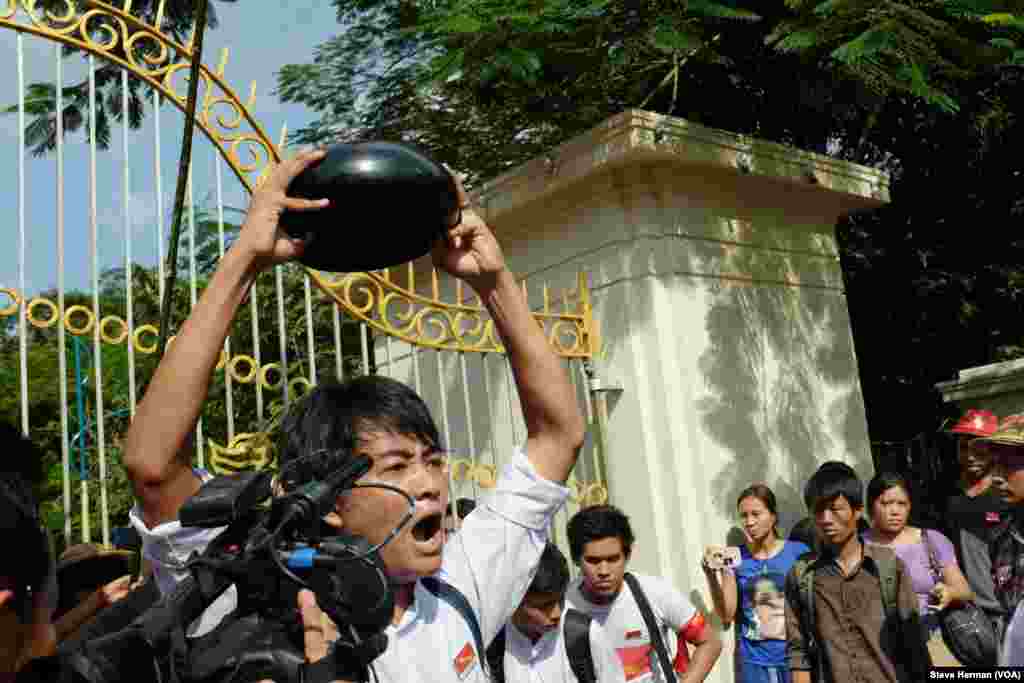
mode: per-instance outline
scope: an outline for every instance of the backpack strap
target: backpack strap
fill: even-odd
[[[882,599],[886,617],[892,619],[898,619],[898,589],[897,578],[899,571],[899,559],[894,555],[892,556],[872,557],[878,567]]]
[[[590,634],[591,617],[583,612],[573,609],[567,609],[565,614],[563,627],[567,654],[571,668],[579,683],[597,683],[597,677],[591,649]]]
[[[477,655],[481,662],[481,666],[486,667],[487,663],[485,659],[486,650],[483,644],[483,637],[477,616],[465,595],[454,586],[434,577],[421,578],[421,583],[429,592],[455,609],[465,620],[471,631],[475,642]]]
[[[506,627],[503,627],[492,641],[486,650],[486,656],[493,683],[504,683],[505,679],[504,674],[504,665],[503,661],[506,648]]]
[[[793,569],[798,591],[798,616],[803,634],[805,651],[811,662],[812,672],[812,680],[817,680],[817,675],[819,671],[820,655],[816,635],[816,627],[814,601],[814,572],[813,565],[817,558],[815,553],[809,552],[801,556],[795,563]]]
[[[650,639],[657,654],[658,660],[663,670],[664,680],[669,681],[675,680],[676,676],[672,667],[661,631],[651,607],[635,576],[626,571],[624,578],[632,593],[648,630]]]

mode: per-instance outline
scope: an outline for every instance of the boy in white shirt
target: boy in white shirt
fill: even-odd
[[[408,386],[381,376],[362,377],[340,384],[321,384],[289,409],[281,427],[280,461],[288,472],[282,483],[289,489],[343,468],[355,454],[368,456],[372,467],[359,483],[375,482],[398,486],[416,501],[414,518],[380,552],[396,600],[393,621],[386,631],[388,646],[372,665],[378,681],[400,683],[487,683],[481,643],[489,643],[521,602],[547,540],[549,523],[568,495],[564,485],[583,442],[585,426],[568,375],[539,328],[492,232],[472,211],[460,187],[461,221],[439,237],[433,251],[434,264],[472,286],[489,312],[512,365],[527,429],[526,443],[507,464],[494,490],[465,522],[460,532],[445,545],[442,521],[449,494],[444,446],[425,404]],[[126,437],[125,460],[138,490],[148,491],[154,501],[176,511],[196,482],[176,454],[199,416],[228,331],[259,272],[301,255],[305,243],[280,231],[277,221],[283,212],[325,209],[327,201],[287,198],[286,189],[299,173],[323,159],[324,151],[306,151],[276,167],[254,193],[243,230],[221,261],[201,299],[163,358]],[[359,488],[339,497],[326,522],[340,531],[364,537],[373,545],[385,541],[409,506],[402,497],[381,488]],[[351,217],[353,234],[381,233],[379,224],[385,213]]]
[[[565,595],[570,579],[567,560],[555,544],[548,543],[542,554],[536,574],[526,595],[504,630],[488,648],[487,656],[495,683],[625,683],[624,673],[615,652],[597,623],[578,611],[564,609]]]
[[[580,510],[569,522],[567,529],[572,559],[581,568],[581,576],[569,589],[567,599],[570,606],[590,614],[603,628],[608,639],[616,650],[623,667],[627,681],[639,683],[674,683],[676,679],[688,683],[703,682],[719,657],[722,647],[719,636],[687,598],[663,579],[637,573],[632,574],[642,594],[639,598],[627,583],[626,568],[635,541],[627,515],[611,505],[599,505]],[[652,635],[639,603],[643,598],[649,604],[658,633]],[[664,646],[665,663],[657,649],[658,638]],[[688,658],[687,643],[695,647],[692,658]],[[670,680],[666,681],[665,668],[671,669]]]

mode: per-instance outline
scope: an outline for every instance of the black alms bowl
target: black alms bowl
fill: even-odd
[[[364,143],[337,144],[328,148],[324,159],[295,178],[287,191],[288,196],[311,199],[330,199],[330,208],[300,212],[285,211],[280,222],[283,230],[294,237],[307,237],[308,242],[300,263],[315,269],[334,272],[377,270],[402,264],[428,253],[437,239],[458,220],[459,210],[455,179],[442,165],[417,148],[401,143],[376,141]]]

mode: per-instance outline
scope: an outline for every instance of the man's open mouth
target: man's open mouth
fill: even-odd
[[[443,518],[440,512],[423,517],[412,528],[412,535],[417,542],[424,542],[432,540],[441,531]]]

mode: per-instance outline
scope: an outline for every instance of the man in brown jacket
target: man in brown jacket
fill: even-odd
[[[902,562],[890,549],[864,544],[858,533],[858,522],[863,512],[863,486],[851,467],[819,469],[805,487],[805,502],[813,515],[821,543],[821,554],[810,553],[801,558],[788,575],[786,591],[787,655],[793,683],[872,683],[879,681],[898,683],[926,680],[930,663],[917,612],[917,602],[908,573]]]

